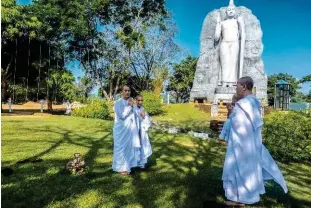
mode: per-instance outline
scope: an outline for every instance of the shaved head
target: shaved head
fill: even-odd
[[[137,94],[136,99],[143,98],[143,96],[142,95],[138,95]]]
[[[141,95],[137,95],[136,98],[136,103],[138,107],[142,106],[143,104],[143,96]]]
[[[130,97],[130,88],[126,85],[125,84],[122,88],[122,94],[123,98],[127,99],[128,98]]]
[[[251,77],[247,76],[243,77],[238,80],[238,83],[240,83],[240,85],[245,85],[246,89],[251,90],[253,89],[254,83],[253,79]]]
[[[126,88],[130,89],[129,86],[125,85],[123,85],[122,90],[122,91]]]
[[[248,76],[244,77],[243,77],[238,80],[237,84],[236,93],[238,97],[239,98],[243,98],[250,94],[252,94],[252,90],[254,85],[254,82],[252,78]]]

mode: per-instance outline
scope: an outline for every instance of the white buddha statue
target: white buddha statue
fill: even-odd
[[[221,73],[220,82],[222,86],[231,86],[236,84],[238,78],[242,77],[243,65],[244,56],[245,36],[245,30],[243,18],[241,17],[236,18],[236,11],[235,6],[233,0],[230,0],[229,6],[227,7],[226,16],[227,16],[225,20],[221,21],[219,12],[217,18],[217,23],[215,33],[215,40],[220,42],[220,55]]]

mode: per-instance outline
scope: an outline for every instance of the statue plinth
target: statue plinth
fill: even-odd
[[[216,87],[215,92],[215,94],[230,94],[234,95],[236,92],[236,87],[227,87],[221,86],[219,87],[220,86]]]

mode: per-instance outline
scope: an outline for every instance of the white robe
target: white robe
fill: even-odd
[[[222,129],[221,133],[219,137],[220,139],[224,139],[227,143],[228,140],[231,126],[231,123],[230,116],[225,122]]]
[[[230,200],[247,204],[252,204],[258,202],[260,199],[260,194],[265,194],[264,180],[274,179],[283,189],[285,193],[288,191],[286,183],[280,170],[268,151],[262,143],[261,133],[263,122],[261,115],[260,102],[252,95],[250,95],[237,102],[233,111],[229,118],[231,127],[229,132],[228,143],[222,178],[226,197]]]
[[[143,166],[147,163],[148,157],[150,157],[152,153],[152,148],[150,142],[148,133],[149,129],[151,126],[151,120],[148,114],[144,109],[143,107],[138,108],[136,105],[134,108],[134,112],[135,110],[137,120],[139,133],[140,137],[140,142],[141,146],[140,151],[139,165],[142,166]],[[145,111],[145,116],[143,119],[140,114],[143,111]]]
[[[114,171],[119,172],[123,172],[125,171],[130,172],[131,168],[137,166],[137,162],[135,158],[135,148],[140,148],[140,144],[138,130],[134,111],[132,106],[128,106],[128,101],[121,98],[115,102],[114,110],[115,112],[115,119],[113,131],[114,146],[113,153],[113,162],[112,167]]]

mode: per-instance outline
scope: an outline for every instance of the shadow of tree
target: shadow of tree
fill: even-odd
[[[120,207],[128,205],[140,207],[186,207],[223,207],[224,198],[221,178],[225,147],[214,141],[205,141],[194,138],[190,139],[183,134],[171,135],[159,132],[151,132],[151,139],[153,150],[153,154],[149,162],[149,166],[147,170],[136,169],[130,177],[122,176],[113,172],[111,168],[113,139],[110,125],[97,131],[95,129],[94,134],[100,133],[101,137],[86,136],[63,127],[51,127],[33,128],[32,131],[45,133],[60,134],[61,138],[53,143],[49,140],[51,146],[37,154],[34,154],[31,158],[43,157],[47,155],[53,155],[40,163],[15,164],[10,166],[15,172],[10,176],[2,178],[2,207],[46,207],[50,206],[63,207]],[[66,174],[62,174],[62,170],[69,159],[59,159],[54,151],[66,144],[72,145],[72,153],[75,153],[75,146],[86,148],[85,160],[90,169],[85,176],[77,176]],[[266,188],[267,192],[260,203],[254,206],[261,207],[294,207],[298,205],[309,206],[310,202],[294,198],[291,194],[285,195],[277,184],[268,183]],[[297,177],[296,183],[302,185],[310,181],[302,175],[306,172],[295,170],[285,170]],[[294,184],[296,179],[291,179]]]
[[[223,149],[223,147],[197,139],[193,139],[185,143],[176,136],[170,136],[158,132],[153,134],[152,143],[154,151],[153,156],[158,161],[157,164],[162,164],[157,167],[151,167],[152,170],[134,172],[133,180],[133,184],[141,204],[144,207],[161,207],[161,199],[159,203],[158,193],[162,195],[163,201],[170,201],[170,207],[200,207],[204,206],[203,202],[209,202],[214,205],[221,205],[222,193],[222,185],[220,176],[222,169],[216,164],[222,159],[217,157],[218,148]],[[151,177],[145,177],[147,173]],[[154,187],[152,184],[158,184]],[[214,160],[219,160],[218,162]],[[147,198],[150,200],[145,200]]]
[[[49,204],[50,200],[55,201],[64,200],[74,194],[81,193],[88,190],[89,176],[83,177],[78,177],[71,175],[63,174],[63,169],[67,161],[65,160],[53,160],[44,160],[44,163],[36,164],[17,164],[10,167],[18,173],[2,180],[3,185],[7,182],[11,185],[2,187],[2,203],[4,207],[22,207],[26,205],[28,207],[43,207]],[[52,152],[62,144],[67,143],[81,146],[89,148],[89,150],[85,156],[85,160],[91,170],[95,168],[95,160],[98,155],[98,149],[103,148],[112,147],[111,132],[109,132],[97,141],[90,137],[84,137],[68,130],[60,128],[58,129],[32,129],[36,131],[55,133],[62,132],[63,136],[61,140],[55,142],[52,146],[38,154],[24,160],[22,161],[32,160],[30,159],[41,157]],[[112,171],[103,171],[96,177],[107,178],[107,180],[103,180],[103,184],[109,184],[109,175],[112,175]],[[71,136],[79,137],[78,141],[84,141],[84,143],[72,141]],[[103,169],[108,169],[106,168],[112,164],[101,164]],[[53,174],[48,173],[51,168],[55,170]],[[40,196],[38,196],[38,191],[40,192]],[[41,193],[43,189],[45,193]],[[111,193],[115,192],[111,189]]]

